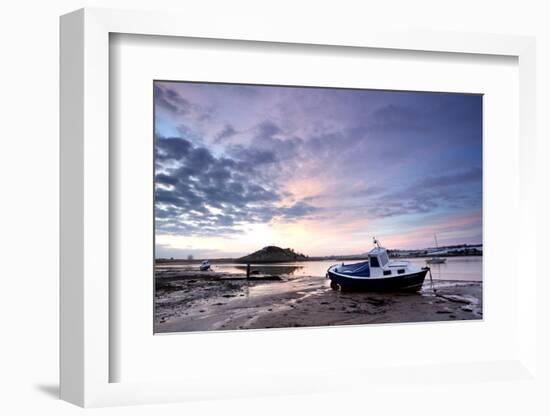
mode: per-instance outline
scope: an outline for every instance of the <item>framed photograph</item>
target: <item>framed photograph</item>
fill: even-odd
[[[155,177],[155,333],[244,329],[257,329],[482,319],[482,95],[474,94],[214,83],[154,80]]]
[[[379,391],[399,379],[398,389],[433,383],[521,380],[534,378],[536,338],[536,266],[531,260],[535,238],[534,197],[530,179],[534,169],[534,39],[476,34],[372,32],[357,34],[329,32],[314,26],[306,36],[298,29],[244,23],[243,32],[233,33],[231,25],[206,26],[189,18],[170,14],[86,9],[61,17],[61,397],[84,407],[215,398],[362,390]]]

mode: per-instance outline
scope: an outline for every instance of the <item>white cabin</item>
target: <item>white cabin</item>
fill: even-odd
[[[412,265],[407,261],[396,261],[390,260],[386,248],[378,246],[369,251],[368,256],[371,277],[375,278],[388,277],[394,277],[403,274],[407,274],[416,271],[416,267]]]

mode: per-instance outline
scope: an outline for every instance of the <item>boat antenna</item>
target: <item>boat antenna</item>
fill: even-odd
[[[375,238],[377,237],[373,237],[373,243],[379,248],[380,248],[379,241]]]

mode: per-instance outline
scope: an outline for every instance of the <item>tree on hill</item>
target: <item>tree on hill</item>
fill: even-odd
[[[248,263],[266,263],[279,262],[298,261],[308,259],[305,255],[297,252],[291,248],[284,249],[276,246],[267,246],[259,250],[246,256],[240,258],[236,260],[237,262]]]

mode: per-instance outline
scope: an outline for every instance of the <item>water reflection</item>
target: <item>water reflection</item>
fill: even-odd
[[[328,268],[335,264],[359,262],[363,260],[346,261],[330,260],[321,260],[319,261],[296,262],[290,263],[264,264],[251,264],[251,270],[253,274],[266,275],[284,275],[296,278],[297,277],[306,276],[325,277]],[[482,281],[482,256],[466,256],[464,257],[448,257],[445,264],[432,264],[428,265],[432,271],[433,279],[439,280]],[[212,270],[218,272],[237,274],[246,274],[246,265],[242,264],[228,263],[212,263]],[[199,263],[195,264],[187,263],[184,265],[170,265],[170,264],[159,266],[164,269],[183,268],[198,270]],[[402,259],[412,263],[419,267],[427,267],[426,258],[412,258],[410,259]]]
[[[432,271],[433,278],[439,280],[482,281],[482,256],[466,256],[464,257],[448,257],[446,263],[428,265]],[[314,261],[290,263],[271,265],[251,265],[251,269],[263,274],[287,275],[296,277],[303,276],[311,276],[324,277],[328,268],[337,263],[342,263],[342,261],[334,260],[324,260],[322,261]],[[215,270],[231,273],[246,273],[246,265],[224,264],[213,264]],[[427,267],[426,258],[405,259],[419,267]],[[355,260],[353,261],[344,261],[345,264],[358,262],[362,260]]]
[[[410,262],[420,267],[430,266],[433,278],[439,280],[449,280],[472,281],[482,281],[482,256],[465,256],[463,257],[448,257],[445,263],[439,264],[426,264],[426,259],[422,258],[409,259]]]
[[[299,269],[303,269],[305,266],[298,264],[286,265],[288,264],[264,264],[262,265],[251,265],[251,274],[253,275],[257,274],[266,275],[294,275]],[[246,273],[247,265],[232,266],[240,273]],[[221,270],[219,271],[225,271],[225,265],[219,265]]]

